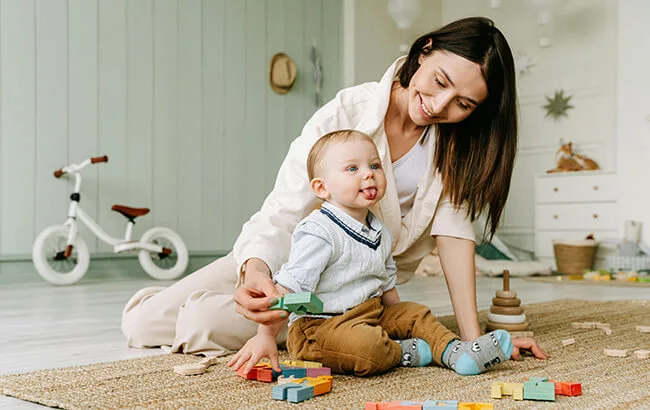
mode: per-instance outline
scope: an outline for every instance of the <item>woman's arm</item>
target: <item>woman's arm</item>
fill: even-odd
[[[476,283],[474,257],[475,249],[474,241],[447,236],[436,236],[436,242],[438,247],[440,260],[449,291],[461,337],[463,340],[472,341],[480,336],[481,332],[478,320],[476,296]]]

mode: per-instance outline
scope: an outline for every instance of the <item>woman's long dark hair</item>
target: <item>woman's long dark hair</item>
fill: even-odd
[[[488,95],[485,101],[480,104],[473,113],[460,123],[437,125],[436,151],[434,161],[435,168],[441,174],[443,185],[443,195],[448,197],[455,206],[467,205],[467,212],[473,222],[485,210],[487,215],[486,228],[491,238],[496,231],[508,196],[517,148],[518,121],[514,63],[511,50],[503,34],[494,25],[490,19],[477,17],[458,20],[420,37],[412,46],[406,61],[399,72],[401,87],[408,88],[412,77],[420,66],[418,60],[420,55],[428,55],[437,50],[443,50],[460,56],[479,65],[487,83]]]

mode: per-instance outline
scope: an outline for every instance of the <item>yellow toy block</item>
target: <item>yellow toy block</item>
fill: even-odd
[[[304,368],[321,368],[323,363],[310,361],[296,360],[288,360],[286,361],[281,361],[280,364],[284,364],[288,366]]]
[[[477,403],[459,402],[458,405],[458,410],[494,410],[494,405],[490,403]]]
[[[502,394],[503,384],[502,382],[493,382],[491,386],[491,398],[496,399],[500,399],[502,398]]]
[[[524,384],[522,383],[504,383],[507,385],[512,389],[512,393],[513,399],[519,401],[523,400],[523,394]]]

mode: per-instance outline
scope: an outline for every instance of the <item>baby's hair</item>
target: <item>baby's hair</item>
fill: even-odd
[[[318,166],[325,154],[329,145],[333,143],[341,142],[345,142],[355,138],[365,139],[375,144],[371,137],[364,133],[356,130],[348,129],[343,130],[339,130],[328,133],[323,136],[312,146],[307,159],[307,167],[308,177],[310,181],[316,176],[316,171]]]

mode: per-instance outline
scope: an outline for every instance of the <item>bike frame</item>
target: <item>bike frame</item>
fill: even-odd
[[[106,233],[79,205],[79,201],[72,198],[79,195],[81,186],[81,178],[80,171],[91,163],[90,158],[78,165],[72,164],[61,169],[64,173],[74,174],[75,184],[69,207],[68,216],[63,225],[70,228],[67,241],[67,245],[72,245],[78,233],[77,219],[81,222],[103,242],[113,247],[113,251],[116,253],[133,250],[145,250],[156,253],[163,253],[163,247],[158,245],[132,240],[134,222],[127,221],[124,239],[114,237]]]

